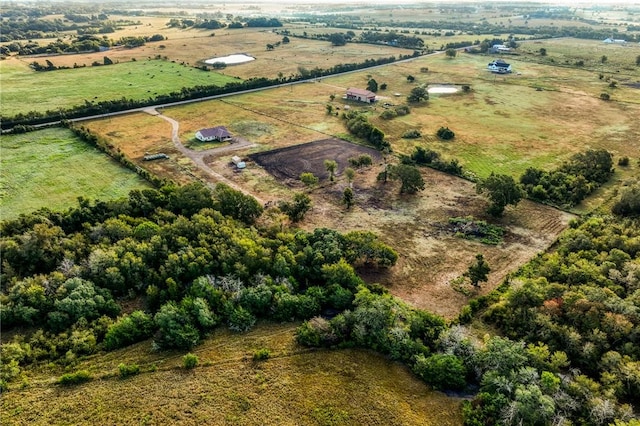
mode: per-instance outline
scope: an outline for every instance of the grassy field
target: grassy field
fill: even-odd
[[[119,99],[123,97],[135,99],[144,99],[173,91],[178,91],[183,87],[192,87],[198,85],[223,85],[237,79],[212,72],[208,72],[163,60],[143,60],[96,67],[88,67],[47,72],[35,72],[28,67],[29,60],[11,59],[0,61],[0,73],[3,85],[1,99],[4,113],[14,114],[35,111],[43,112],[82,104],[86,101],[101,101]],[[55,56],[49,59],[57,66],[61,65]],[[98,60],[102,62],[102,57],[110,53],[101,53]],[[42,65],[45,61],[41,58],[36,58]]]
[[[0,139],[0,147],[2,154],[0,158],[0,198],[2,210],[2,219],[10,219],[42,207],[54,209],[65,209],[76,204],[79,196],[91,199],[109,199],[124,196],[132,189],[148,187],[147,182],[98,151],[77,139],[67,129],[48,129],[41,131],[18,135],[4,136]]]
[[[0,420],[3,425],[93,424],[144,425],[172,424],[337,426],[346,425],[461,425],[460,400],[431,391],[405,367],[369,351],[351,349],[343,350],[309,350],[296,344],[293,338],[295,325],[269,325],[260,326],[247,334],[235,334],[225,331],[218,331],[194,350],[201,364],[189,372],[181,368],[182,353],[152,352],[149,341],[104,355],[93,356],[72,367],[71,371],[88,369],[96,379],[87,384],[64,388],[53,383],[65,371],[59,367],[47,367],[27,373],[28,387],[3,394]],[[118,377],[118,363],[141,365],[142,374],[124,379]],[[268,360],[256,362],[251,359],[255,350],[267,348],[272,356]]]

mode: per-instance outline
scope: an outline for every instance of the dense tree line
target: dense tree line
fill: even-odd
[[[18,125],[29,126],[59,120],[70,119],[119,111],[135,108],[185,100],[196,99],[209,96],[233,93],[238,91],[268,87],[288,82],[320,77],[353,70],[366,68],[409,58],[411,55],[399,55],[398,58],[392,56],[387,58],[369,59],[359,63],[340,64],[327,69],[315,68],[311,70],[301,69],[299,74],[283,78],[278,77],[273,79],[265,78],[251,78],[241,82],[231,82],[223,86],[212,85],[206,86],[183,87],[181,90],[144,99],[135,99],[125,98],[102,101],[87,101],[83,104],[64,109],[43,112],[31,111],[27,113],[20,113],[13,116],[0,116],[0,125],[2,129],[10,129]]]
[[[366,114],[358,111],[348,111],[342,114],[342,118],[346,121],[346,126],[350,133],[367,141],[379,150],[390,149],[390,145],[388,141],[385,141],[385,135],[380,129],[372,125],[368,120]]]
[[[578,204],[596,189],[609,180],[613,173],[613,161],[611,153],[604,150],[590,150],[574,155],[555,170],[549,171],[533,168],[528,168],[520,178],[521,183],[529,198],[543,202],[547,202],[562,207],[571,207]]]
[[[344,234],[323,228],[310,232],[278,227],[273,229],[256,223],[263,209],[253,198],[220,184],[213,192],[199,184],[181,186],[168,186],[155,190],[132,191],[127,199],[93,203],[80,198],[79,205],[64,212],[54,212],[44,209],[2,223],[1,322],[4,331],[17,327],[31,327],[27,334],[3,345],[2,385],[17,376],[21,365],[42,360],[72,363],[77,357],[103,349],[114,349],[151,337],[159,348],[190,348],[220,323],[238,331],[247,330],[260,318],[282,321],[310,318],[328,309],[341,311],[350,305],[362,282],[353,267],[390,267],[396,262],[397,254],[371,233],[356,231]],[[122,301],[140,297],[144,302],[144,310],[120,316]]]
[[[498,327],[509,338],[521,340],[521,348],[536,352],[538,356],[516,369],[483,377],[479,396],[469,407],[467,424],[493,424],[500,420],[520,418],[522,410],[530,410],[527,424],[546,424],[563,419],[578,424],[610,424],[617,418],[628,420],[639,407],[637,397],[640,389],[640,221],[596,216],[572,224],[571,229],[561,236],[557,250],[540,256],[521,270],[508,289],[483,314],[484,318]],[[547,370],[534,376],[523,374],[523,367]],[[545,407],[545,412],[532,413],[535,406]],[[529,403],[524,398],[523,391],[528,391]]]
[[[311,346],[342,347],[358,346],[374,349],[410,366],[416,374],[436,389],[464,390],[479,389],[473,401],[463,403],[464,425],[546,425],[550,424],[621,425],[637,417],[640,380],[640,221],[627,219],[618,220],[613,217],[592,217],[576,223],[562,237],[556,251],[541,255],[523,268],[491,294],[474,300],[461,314],[459,320],[463,324],[471,320],[473,313],[481,313],[483,318],[499,328],[504,337],[485,337],[483,342],[472,343],[464,326],[447,327],[441,318],[409,307],[378,288],[360,289],[349,309],[329,320],[317,317],[304,323],[297,331],[298,342]]]

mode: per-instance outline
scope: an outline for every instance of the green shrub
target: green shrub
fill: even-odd
[[[623,166],[624,167],[628,166],[630,161],[629,158],[629,157],[624,156],[626,157],[623,157],[619,158],[618,163],[619,166]]]
[[[455,137],[455,133],[447,127],[440,127],[436,133],[436,134],[440,139],[445,140],[450,140],[454,138]]]
[[[422,136],[420,131],[416,129],[412,129],[403,133],[402,138],[409,139],[414,139],[419,138]]]
[[[308,172],[305,172],[300,174],[300,179],[305,185],[310,186],[317,184],[319,180],[319,178],[312,173]]]
[[[182,359],[183,367],[186,369],[191,369],[195,368],[198,364],[199,363],[199,359],[195,354],[189,353],[185,355],[184,355]]]
[[[87,382],[92,380],[91,374],[86,370],[81,370],[74,373],[68,373],[63,375],[58,379],[58,383],[65,386],[73,385]]]
[[[238,332],[245,332],[252,328],[256,324],[256,319],[254,315],[249,311],[241,306],[238,306],[232,309],[229,315],[228,324],[230,330]]]
[[[154,327],[152,317],[141,311],[134,311],[129,315],[119,318],[114,324],[110,326],[105,336],[104,341],[105,348],[108,350],[124,347],[129,345],[146,339],[152,336]]]
[[[382,118],[386,120],[389,120],[394,118],[398,116],[397,112],[394,110],[390,110],[388,109],[384,111],[383,112],[380,116]]]
[[[366,154],[362,154],[361,156],[355,157],[349,159],[349,162],[352,166],[357,168],[362,167],[370,166],[372,163],[372,157]]]
[[[255,351],[254,350],[253,356],[253,360],[256,361],[261,361],[266,360],[270,358],[270,352],[267,348],[262,348]]]
[[[460,359],[454,355],[440,354],[435,354],[427,358],[421,354],[416,357],[416,361],[414,365],[414,372],[429,384],[436,389],[446,389],[459,390],[464,388],[466,384],[466,369]]]
[[[140,369],[139,365],[135,364],[127,364],[121,363],[118,365],[119,373],[120,377],[123,378],[139,374],[140,373]]]

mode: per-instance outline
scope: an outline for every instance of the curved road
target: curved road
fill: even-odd
[[[171,124],[172,128],[172,141],[176,149],[183,155],[188,158],[202,171],[217,181],[225,184],[232,188],[252,197],[262,204],[265,202],[220,174],[211,169],[204,160],[208,156],[216,154],[220,154],[230,152],[239,149],[251,147],[255,145],[243,139],[240,139],[232,145],[201,151],[194,151],[185,147],[180,140],[179,135],[179,122],[158,112],[155,108],[145,108],[142,111],[151,115],[158,116]]]

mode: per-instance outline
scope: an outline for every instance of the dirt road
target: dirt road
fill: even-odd
[[[259,203],[264,204],[264,201],[210,168],[205,161],[206,157],[225,154],[236,150],[248,148],[255,145],[245,139],[237,138],[233,144],[217,148],[200,151],[196,151],[186,148],[182,143],[179,137],[179,122],[159,112],[154,108],[148,108],[143,111],[151,115],[156,116],[168,122],[172,125],[172,132],[171,139],[176,149],[183,155],[188,158],[202,171],[212,178],[214,181],[223,183],[234,189],[239,191],[247,195],[254,197]]]

